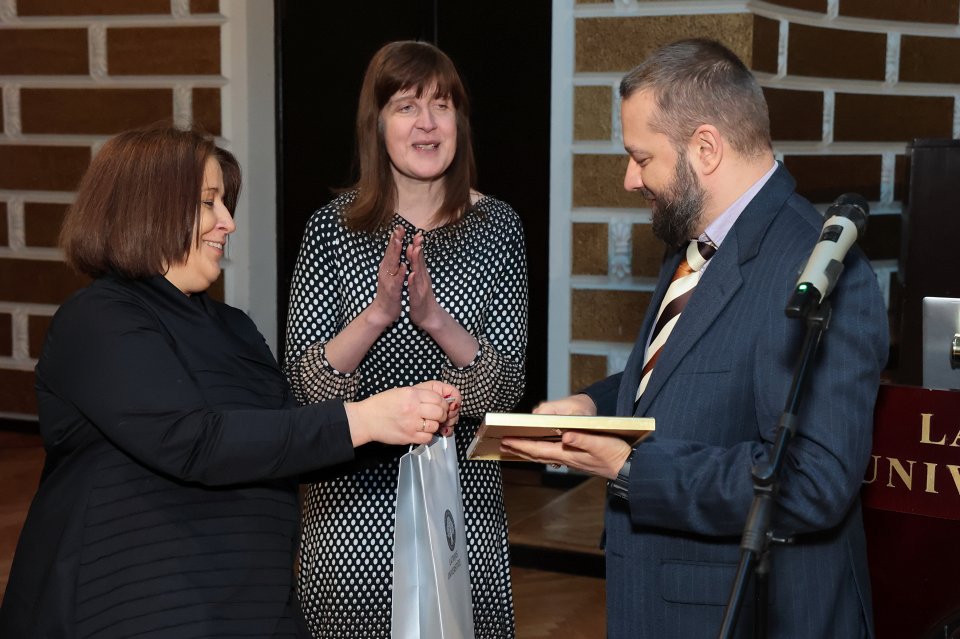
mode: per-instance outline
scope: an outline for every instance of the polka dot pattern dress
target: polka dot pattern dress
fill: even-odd
[[[464,454],[485,411],[510,411],[522,395],[524,358],[527,336],[527,277],[522,227],[514,209],[491,197],[482,197],[458,222],[424,232],[424,253],[438,303],[476,338],[481,347],[474,361],[464,368],[455,368],[432,338],[410,322],[408,300],[404,289],[401,316],[375,342],[356,371],[346,375],[330,367],[323,346],[364,310],[376,296],[376,273],[394,225],[405,227],[404,249],[419,230],[399,215],[381,232],[371,234],[348,231],[342,217],[356,194],[350,191],[314,214],[306,229],[292,284],[287,339],[286,370],[298,401],[306,403],[335,398],[354,401],[394,387],[440,378],[460,388],[464,398],[456,434],[463,494],[476,638],[514,638],[514,616],[500,466],[494,462],[466,461]],[[390,638],[393,536],[399,457],[406,449],[379,447],[379,458],[358,449],[358,461],[346,475],[308,486],[304,509],[298,588],[303,613],[315,638]]]

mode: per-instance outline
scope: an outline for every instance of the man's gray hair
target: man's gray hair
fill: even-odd
[[[620,97],[625,100],[639,91],[650,91],[658,109],[651,121],[651,128],[667,136],[676,148],[684,149],[695,129],[704,124],[714,125],[740,156],[754,157],[772,149],[768,109],[761,89],[752,73],[734,53],[718,42],[704,39],[686,39],[662,46],[624,77],[620,85]]]

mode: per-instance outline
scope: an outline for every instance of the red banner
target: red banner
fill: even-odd
[[[960,392],[933,390],[908,386],[881,385],[875,410],[875,426],[872,456],[866,472],[862,493],[864,505],[870,508],[956,520],[960,520]]]

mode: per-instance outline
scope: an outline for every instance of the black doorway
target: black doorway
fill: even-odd
[[[331,189],[352,183],[355,108],[363,72],[372,54],[387,41],[403,39],[427,40],[442,48],[456,63],[470,95],[480,190],[504,200],[515,208],[524,222],[530,277],[530,315],[526,394],[517,410],[528,410],[546,396],[550,125],[551,7],[550,0],[487,0],[481,3],[446,0],[420,0],[404,3],[389,2],[333,3],[275,0],[276,24],[278,169],[278,356],[282,357],[289,286],[303,230],[312,212],[333,198]]]

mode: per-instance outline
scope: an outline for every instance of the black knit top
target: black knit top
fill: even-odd
[[[135,636],[144,638],[229,636],[306,637],[293,595],[292,570],[299,526],[296,474],[351,459],[354,453],[342,403],[333,401],[296,409],[283,375],[253,323],[243,312],[212,300],[204,294],[187,297],[161,276],[139,282],[111,276],[99,279],[65,303],[54,318],[36,371],[40,424],[48,456],[42,478],[20,540],[0,616],[0,635],[6,639],[47,636],[105,639]]]

